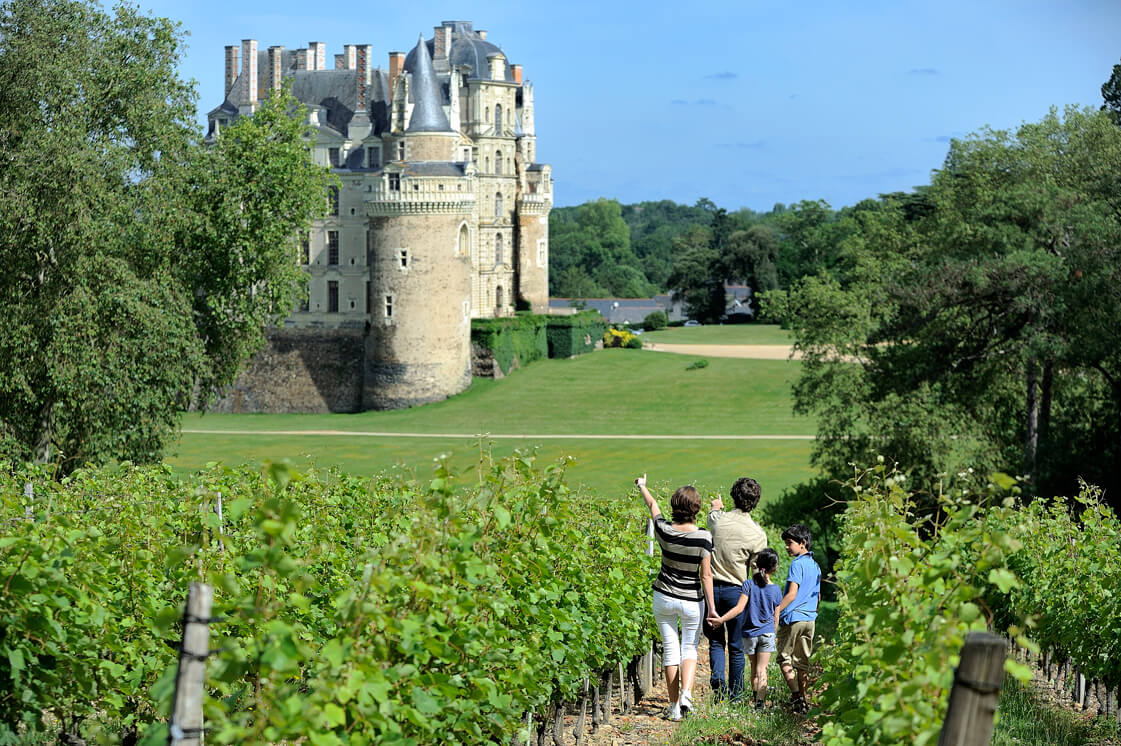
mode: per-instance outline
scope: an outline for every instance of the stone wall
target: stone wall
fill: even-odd
[[[235,413],[317,413],[361,411],[362,400],[365,336],[361,329],[287,329],[271,330],[267,335],[267,346],[249,362],[233,386],[209,410],[214,412]]]

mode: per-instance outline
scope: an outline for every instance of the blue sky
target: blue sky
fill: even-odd
[[[689,204],[704,196],[727,208],[770,209],[774,203],[822,198],[838,208],[877,194],[925,184],[944,158],[950,137],[961,137],[986,125],[1004,129],[1043,117],[1050,106],[1101,105],[1100,87],[1121,59],[1121,0],[894,0],[740,0],[736,2],[442,2],[319,4],[305,2],[140,2],[143,9],[180,20],[189,34],[182,74],[197,81],[202,113],[221,103],[224,47],[246,38],[296,49],[312,41],[326,41],[329,62],[345,43],[371,43],[375,64],[386,68],[388,51],[407,51],[443,20],[472,20],[536,86],[538,158],[553,165],[558,206],[609,196],[626,203],[665,198]]]

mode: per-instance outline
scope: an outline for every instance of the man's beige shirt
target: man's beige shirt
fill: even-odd
[[[713,538],[714,550],[711,561],[713,579],[736,584],[742,584],[750,574],[750,566],[755,555],[767,546],[767,538],[765,532],[752,518],[750,514],[737,509],[731,511],[713,510],[708,513],[707,524]]]

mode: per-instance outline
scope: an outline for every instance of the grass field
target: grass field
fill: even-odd
[[[733,325],[722,325],[668,328],[660,331],[644,333],[643,339],[656,343],[671,344],[754,345],[792,344],[793,340],[792,334],[776,325],[752,324],[737,324]]]
[[[406,410],[325,415],[187,415],[181,440],[166,460],[178,469],[195,470],[210,461],[237,463],[288,459],[297,464],[337,465],[353,474],[398,469],[426,478],[434,458],[447,453],[454,468],[468,472],[478,460],[481,442],[490,443],[495,455],[504,455],[516,448],[538,448],[539,458],[551,462],[570,455],[577,460],[569,472],[570,482],[606,494],[628,491],[634,475],[643,471],[665,487],[690,482],[705,491],[724,492],[737,476],[753,474],[771,495],[810,476],[809,459],[813,422],[791,414],[790,385],[797,373],[797,362],[713,358],[705,369],[686,370],[696,358],[613,348],[573,359],[540,361],[499,381],[479,379],[464,393],[439,403]],[[712,440],[711,436],[760,436],[764,439]],[[663,436],[656,439],[623,439],[619,436]],[[306,431],[331,431],[336,434],[313,435]],[[802,436],[795,440],[774,436]]]

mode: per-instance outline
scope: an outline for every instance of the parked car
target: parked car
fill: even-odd
[[[684,324],[685,327],[694,327],[701,326],[701,323],[695,320],[687,320]]]

